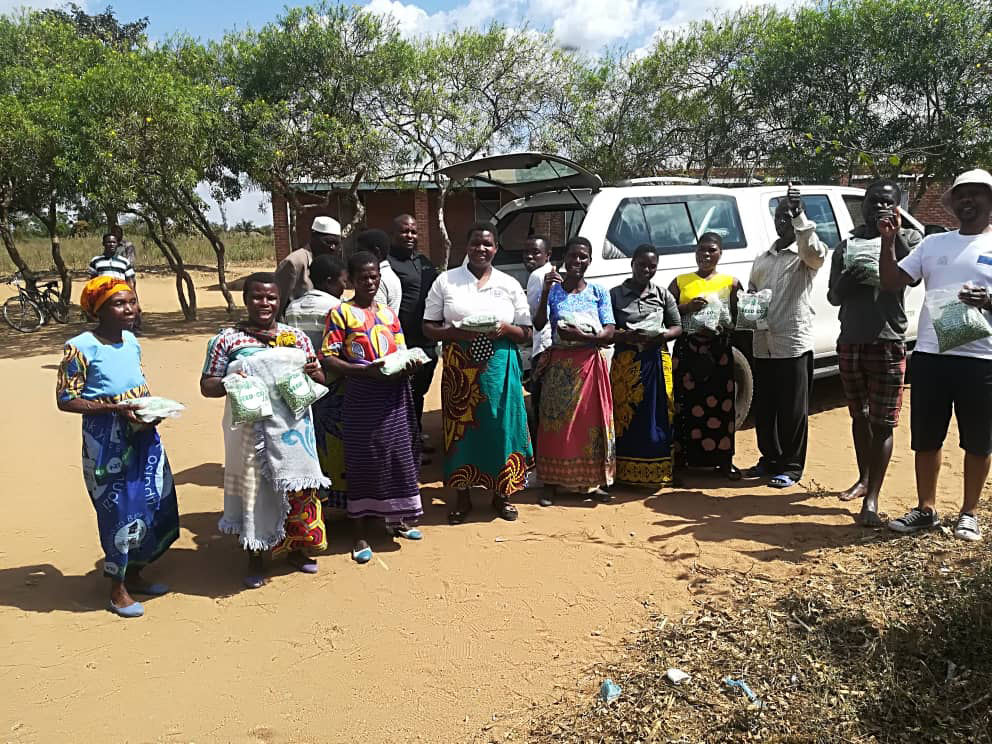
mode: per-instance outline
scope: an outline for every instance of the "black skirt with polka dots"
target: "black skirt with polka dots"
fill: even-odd
[[[697,334],[679,336],[674,349],[673,366],[675,413],[674,423],[677,446],[676,462],[692,467],[718,467],[730,465],[734,454],[735,422],[735,388],[733,358],[729,334],[705,336]]]

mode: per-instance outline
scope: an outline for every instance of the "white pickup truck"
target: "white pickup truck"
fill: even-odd
[[[768,248],[776,238],[772,215],[785,192],[785,186],[716,187],[688,178],[642,178],[605,186],[597,175],[564,158],[538,153],[516,153],[478,159],[450,166],[440,171],[454,180],[473,179],[499,187],[518,197],[501,207],[492,220],[497,226],[500,249],[494,264],[526,284],[527,273],[521,260],[524,241],[529,234],[545,235],[554,248],[554,260],[559,263],[565,239],[577,235],[590,239],[595,255],[585,278],[611,289],[630,276],[630,257],[637,246],[647,242],[658,248],[659,264],[655,282],[667,286],[676,275],[696,270],[694,253],[698,236],[711,230],[724,238],[720,270],[737,276],[746,287],[753,259]],[[807,217],[816,223],[817,236],[832,249],[862,221],[861,208],[864,190],[839,186],[799,185]],[[837,373],[835,345],[839,332],[838,311],[827,302],[830,255],[814,281],[815,376]],[[738,419],[745,419],[753,392],[749,361],[750,333],[737,334]],[[914,343],[924,293],[921,287],[907,289],[908,344]],[[922,224],[902,210],[903,225],[924,231]]]

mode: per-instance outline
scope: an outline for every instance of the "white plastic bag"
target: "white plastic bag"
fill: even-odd
[[[390,376],[396,375],[402,373],[411,361],[419,361],[424,364],[428,363],[431,360],[421,348],[416,347],[408,349],[402,349],[387,355],[381,359],[382,370],[385,375]]]
[[[655,337],[667,331],[667,327],[665,323],[664,310],[656,310],[648,315],[640,321],[628,323],[627,328],[632,331],[638,331],[650,337]]]
[[[138,418],[147,423],[167,418],[177,418],[184,409],[184,405],[173,400],[158,396],[145,396],[128,402],[133,407]]]
[[[935,289],[927,292],[925,299],[938,342],[938,346],[941,353],[968,343],[992,336],[992,326],[982,311],[964,303],[958,297],[958,291],[946,289]]]
[[[498,329],[500,322],[495,313],[484,312],[486,313],[476,313],[468,316],[460,321],[453,322],[454,326],[461,329],[482,333],[488,333]]]
[[[768,329],[767,317],[773,293],[771,289],[765,289],[755,293],[748,293],[740,289],[737,294],[738,298],[737,319],[736,326],[737,330],[764,330]]]
[[[231,426],[235,427],[247,423],[252,423],[272,416],[272,408],[267,385],[259,378],[238,374],[231,374],[222,379],[231,407],[232,419]]]
[[[731,322],[729,303],[724,302],[718,294],[707,294],[702,296],[707,302],[706,306],[697,312],[689,314],[684,320],[683,326],[686,333],[695,333],[705,329],[715,332],[722,328],[730,328]]]
[[[575,312],[565,311],[560,314],[557,324],[559,328],[573,328],[588,333],[599,334],[602,330],[602,325],[597,314],[582,312]],[[561,346],[580,346],[585,345],[585,342],[566,341],[559,336],[558,343]]]

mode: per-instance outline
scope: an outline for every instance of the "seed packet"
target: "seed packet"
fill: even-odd
[[[747,293],[743,290],[738,291],[738,303],[736,329],[741,330],[767,330],[767,317],[772,297],[772,292],[769,288],[755,293]]]
[[[456,321],[453,325],[464,330],[486,333],[497,330],[499,326],[499,321],[494,313],[477,313],[468,316],[460,321]]]
[[[683,324],[684,331],[688,333],[695,333],[704,329],[715,332],[722,328],[730,328],[731,322],[729,303],[724,302],[718,294],[707,294],[702,296],[707,300],[707,305],[700,310],[685,317]]]
[[[844,253],[844,269],[855,267],[862,269],[863,273],[861,283],[876,287],[880,286],[879,262],[880,247],[878,241],[849,238]]]
[[[297,418],[301,418],[311,405],[325,395],[328,390],[314,381],[300,368],[284,375],[276,380],[275,387],[280,397]]]
[[[383,373],[388,376],[392,376],[402,373],[410,361],[416,360],[425,363],[430,362],[429,358],[421,348],[413,348],[409,349],[403,349],[384,356],[381,363],[382,365]]]
[[[959,300],[957,290],[937,289],[926,292],[926,302],[938,342],[938,346],[941,353],[971,342],[992,336],[992,326],[982,311]]]
[[[182,404],[170,399],[158,396],[146,396],[129,402],[133,407],[138,418],[147,423],[162,419],[178,417],[186,407]]]
[[[232,428],[247,423],[252,423],[272,416],[272,408],[267,386],[260,379],[253,377],[246,377],[239,374],[232,374],[222,379],[231,406],[232,420]]]

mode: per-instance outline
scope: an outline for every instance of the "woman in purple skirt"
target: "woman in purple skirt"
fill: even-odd
[[[379,260],[369,252],[359,252],[350,258],[348,266],[354,297],[329,312],[321,353],[323,367],[346,378],[343,411],[343,433],[347,487],[346,510],[355,527],[355,544],[351,556],[357,563],[367,563],[373,555],[366,537],[366,523],[369,518],[382,519],[392,535],[412,540],[422,539],[422,533],[414,525],[423,514],[418,480],[419,434],[408,376],[420,365],[413,362],[397,375],[384,374],[382,362],[385,356],[405,348],[405,339],[395,311],[374,299],[380,283]]]

